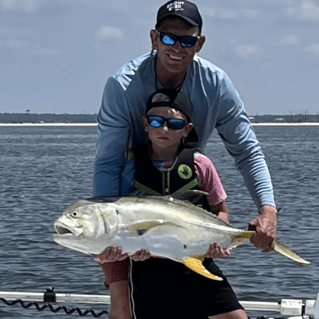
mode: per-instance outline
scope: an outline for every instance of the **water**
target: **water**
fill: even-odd
[[[109,294],[103,285],[103,274],[91,257],[59,246],[51,239],[54,232],[53,224],[66,206],[77,199],[91,197],[93,166],[95,153],[96,127],[65,127],[0,127],[0,212],[1,216],[0,227],[0,291],[45,292],[46,288],[53,287],[59,293],[94,294]],[[240,300],[278,301],[282,298],[314,299],[319,291],[318,220],[319,200],[318,196],[319,176],[319,126],[309,127],[255,127],[256,133],[261,143],[273,180],[277,205],[283,208],[278,220],[278,239],[297,253],[312,262],[309,266],[299,265],[275,253],[265,254],[250,245],[240,247],[233,251],[232,256],[218,261],[219,265],[227,276]],[[243,183],[242,177],[235,169],[232,158],[227,153],[218,135],[213,135],[210,141],[207,155],[213,160],[228,194],[228,206],[231,214],[230,220],[233,225],[245,228],[256,215],[256,209]],[[39,312],[33,307],[26,311],[18,305],[9,307],[0,302],[0,318],[71,318],[62,312],[54,314],[47,310]],[[94,310],[100,311],[109,307],[93,305]],[[83,310],[90,306],[78,305]],[[265,313],[248,313],[252,316]],[[79,317],[75,313],[70,317]]]

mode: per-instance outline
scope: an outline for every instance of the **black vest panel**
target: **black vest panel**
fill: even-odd
[[[136,187],[144,190],[148,193],[154,195],[168,195],[178,191],[185,191],[191,189],[199,189],[197,185],[198,185],[197,177],[195,172],[194,163],[194,154],[196,150],[192,148],[184,148],[179,155],[174,163],[172,168],[165,172],[162,172],[157,169],[154,164],[149,153],[149,146],[146,144],[132,148],[134,154],[135,164],[135,171]]]

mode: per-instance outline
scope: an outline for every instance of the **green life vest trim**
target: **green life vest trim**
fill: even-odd
[[[185,192],[192,189],[194,187],[198,185],[199,184],[197,178],[194,179],[189,183],[184,186],[177,191],[178,192]]]
[[[157,192],[146,186],[136,181],[135,182],[135,187],[138,189],[140,189],[151,195],[160,196],[162,196],[162,194]]]

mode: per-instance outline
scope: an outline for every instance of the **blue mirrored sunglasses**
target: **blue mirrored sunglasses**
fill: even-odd
[[[159,36],[162,43],[166,45],[171,46],[175,45],[178,40],[183,48],[190,48],[194,46],[197,42],[200,37],[201,36],[179,36],[167,33],[162,32],[158,30],[156,30],[156,31]]]
[[[171,118],[167,119],[160,116],[154,115],[149,115],[148,114],[147,119],[148,124],[154,128],[159,128],[163,126],[166,121],[167,124],[168,129],[179,130],[181,129],[187,124],[185,120],[178,118]]]

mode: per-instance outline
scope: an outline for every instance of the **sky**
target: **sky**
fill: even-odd
[[[166,1],[152,0],[0,0],[0,113],[50,113],[93,114],[98,112],[106,81],[121,65],[151,50],[149,31],[154,28],[157,10]],[[229,75],[244,102],[247,113],[251,115],[278,114],[319,114],[319,0],[195,0],[203,18],[203,33],[206,37],[206,42],[199,55],[220,67]]]

